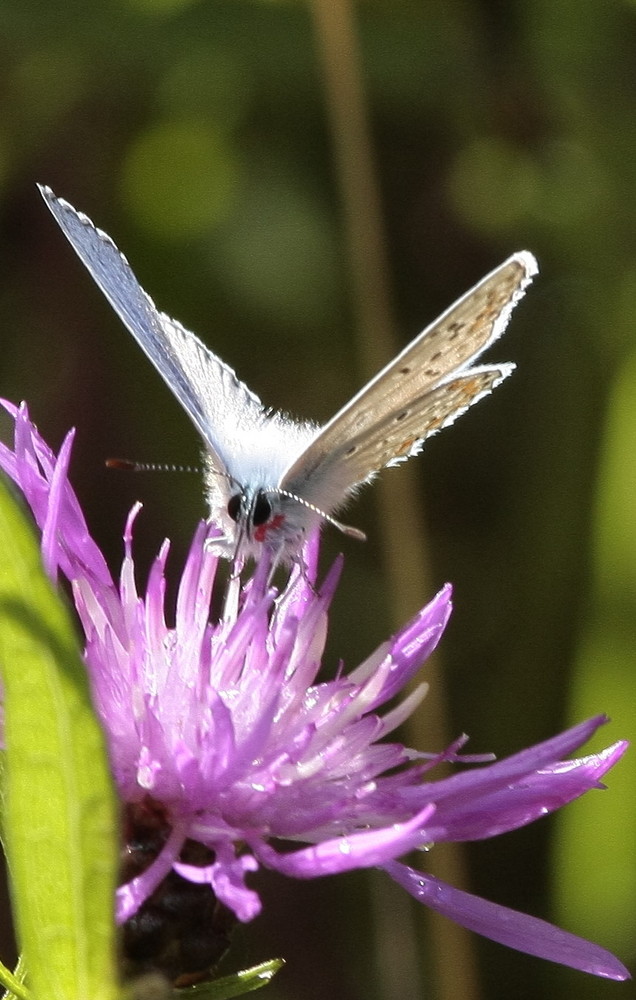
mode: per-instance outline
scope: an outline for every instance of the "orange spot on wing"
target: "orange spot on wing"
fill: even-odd
[[[442,426],[444,421],[444,417],[440,416],[435,418],[428,423],[425,429],[426,434],[433,431],[438,429]]]
[[[408,452],[418,439],[419,438],[413,437],[403,442],[396,451],[396,457],[400,456]]]
[[[484,386],[482,382],[476,379],[473,379],[463,385],[461,391],[463,396],[467,399],[473,399],[479,392],[483,390]]]

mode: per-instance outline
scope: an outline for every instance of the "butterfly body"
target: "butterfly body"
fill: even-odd
[[[429,436],[446,426],[510,374],[514,364],[473,365],[478,356],[503,333],[513,309],[538,269],[533,255],[525,251],[513,255],[456,302],[417,337],[322,427],[270,411],[202,341],[178,322],[158,310],[109,236],[47,187],[39,187],[49,209],[103,293],[181,403],[201,435],[205,444],[204,475],[211,519],[223,534],[211,547],[225,557],[257,557],[264,547],[285,559],[294,560],[307,533],[325,519],[353,535],[357,532],[337,523],[333,514],[363,485],[385,467],[395,465],[418,453]]]
[[[230,480],[220,473],[216,459],[206,449],[203,467],[206,496],[214,520],[222,532],[222,539],[210,546],[219,555],[232,556],[239,540],[242,556],[258,556],[263,546],[276,550],[282,556],[292,556],[302,544],[304,534],[320,521],[320,515],[281,492],[285,471],[289,465],[290,455],[301,455],[319,429],[315,425],[293,421],[277,413],[271,414],[262,406],[259,414],[254,410],[252,425],[238,427],[227,449],[226,467]]]

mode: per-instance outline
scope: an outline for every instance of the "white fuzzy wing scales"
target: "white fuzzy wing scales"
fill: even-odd
[[[382,468],[404,460],[420,450],[426,438],[448,424],[496,386],[514,369],[514,365],[469,366],[504,332],[512,311],[537,271],[536,259],[526,251],[513,255],[462,297],[425,330],[373,379],[319,431],[309,446],[283,475],[282,486],[327,511],[333,510],[354,487],[366,481]]]
[[[196,335],[156,308],[154,302],[139,284],[126,258],[108,235],[97,228],[87,216],[77,211],[66,201],[56,197],[49,187],[39,186],[44,200],[75,251],[105,296],[187,412],[207,445],[211,465],[215,471],[225,476],[232,468],[232,451],[237,432],[249,432],[252,428],[262,426],[266,413],[258,397],[239,380],[234,371],[209,350]]]

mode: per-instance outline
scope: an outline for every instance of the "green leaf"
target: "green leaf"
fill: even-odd
[[[68,611],[43,571],[37,542],[14,498],[0,482],[0,670],[4,686],[5,727],[4,734],[6,750],[2,777],[4,834],[19,943],[25,960],[29,991],[34,1000],[111,1000],[115,995],[114,896],[117,866],[117,816],[102,734],[91,706],[86,674]]]
[[[636,351],[616,370],[601,442],[594,529],[594,574],[584,624],[580,628],[579,647],[570,684],[570,719],[577,720],[604,710],[612,720],[610,739],[634,732],[636,721],[636,687],[633,618],[636,593],[636,475],[633,457],[636,444]],[[603,931],[603,943],[614,950],[628,954],[633,943],[633,929],[636,919],[636,870],[634,865],[636,798],[636,761],[633,753],[627,755],[608,779],[609,791],[600,798],[595,792],[585,796],[558,814],[553,847],[554,891],[559,921],[580,935],[593,938]]]
[[[173,990],[173,996],[177,999],[186,995],[194,1000],[226,1000],[246,994],[267,985],[285,963],[283,959],[272,959],[251,968],[219,979],[182,990]]]
[[[29,1000],[30,996],[29,992],[24,985],[25,971],[23,958],[20,957],[16,970],[12,972],[0,962],[0,982],[5,990],[2,1000]]]

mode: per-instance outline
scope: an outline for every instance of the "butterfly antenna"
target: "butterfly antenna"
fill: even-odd
[[[170,464],[137,462],[139,461],[117,458],[108,458],[105,463],[106,467],[120,470],[138,472],[183,472],[200,474],[202,470],[198,467]]]
[[[324,520],[329,523],[346,536],[353,538],[359,541],[366,541],[368,536],[362,531],[352,526],[346,525],[307,500],[289,491],[282,489],[273,489],[265,492],[273,494],[285,496],[295,501],[306,508],[317,514]]]
[[[241,487],[238,480],[228,472],[226,472],[214,469],[206,468],[204,473],[207,475],[215,475],[224,478],[233,483],[239,488]],[[203,471],[202,469],[197,471]]]

